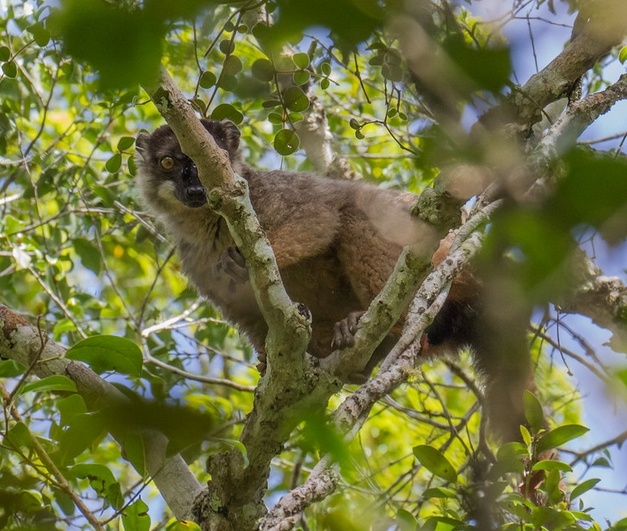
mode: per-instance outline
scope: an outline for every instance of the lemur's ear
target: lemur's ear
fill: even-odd
[[[213,137],[218,145],[227,151],[232,158],[238,153],[240,142],[240,132],[237,126],[232,121],[228,120],[217,121],[215,120],[201,119],[201,123]]]

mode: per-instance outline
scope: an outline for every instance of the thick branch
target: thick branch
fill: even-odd
[[[39,330],[25,319],[5,306],[0,305],[0,357],[13,360],[24,367],[32,368],[32,374],[42,378],[53,375],[66,375],[76,384],[77,389],[91,410],[97,410],[106,405],[125,403],[129,400],[121,391],[102,379],[90,369],[81,363],[65,359],[65,348],[41,335]],[[193,498],[201,490],[201,486],[189,469],[182,457],[178,454],[168,457],[166,453],[168,439],[160,433],[153,432],[144,434],[147,468],[161,494],[175,516],[180,519],[190,518]],[[45,343],[42,347],[42,338]]]
[[[145,88],[177,136],[183,151],[193,159],[198,169],[200,180],[209,191],[210,203],[216,212],[224,217],[235,242],[244,256],[258,303],[269,327],[267,340],[268,368],[256,391],[254,407],[247,419],[241,438],[247,452],[248,464],[238,449],[215,455],[207,462],[212,478],[208,491],[195,502],[196,520],[203,523],[205,529],[238,530],[252,529],[265,511],[263,499],[272,458],[279,453],[283,444],[308,408],[323,409],[328,399],[341,385],[318,371],[305,372],[305,349],[309,340],[308,323],[288,297],[281,282],[276,262],[269,243],[260,227],[248,196],[246,182],[233,174],[228,158],[198,121],[183,95],[163,70],[157,85]]]
[[[409,249],[405,249],[399,258],[393,273],[382,290],[370,305],[367,311],[360,319],[360,326],[355,336],[355,342],[353,346],[335,352],[327,358],[321,360],[321,367],[331,373],[346,381],[350,375],[363,370],[370,359],[375,349],[389,332],[393,325],[399,320],[425,275],[431,266],[430,258],[411,253]]]
[[[580,277],[579,283],[580,288],[560,303],[560,310],[569,313],[579,314],[588,317],[596,324],[613,332],[616,336],[610,343],[624,346],[627,342],[627,287],[616,277],[608,277],[603,275],[601,270],[582,252],[577,261],[578,270]]]
[[[576,30],[571,41],[561,53],[543,69],[528,80],[523,86],[516,90],[511,101],[486,113],[480,122],[493,130],[511,121],[517,124],[521,131],[525,132],[535,123],[541,120],[543,109],[550,103],[568,94],[583,75],[602,57],[608,54],[613,47],[619,45],[627,32],[627,6],[623,0],[599,0],[592,2],[590,13],[581,13],[576,24]]]
[[[419,338],[438,313],[446,299],[447,293],[445,289],[455,275],[471,258],[480,247],[480,236],[478,232],[472,232],[485,217],[486,213],[482,212],[467,222],[466,228],[461,229],[462,238],[469,237],[460,244],[454,244],[453,251],[425,280],[416,294],[405,329],[397,347],[392,351],[381,367],[377,375],[369,380],[341,404],[334,414],[334,424],[337,430],[343,434],[347,443],[354,438],[365,421],[373,405],[380,399],[391,392],[406,380],[420,358],[420,345]],[[332,493],[338,480],[336,466],[328,454],[316,466],[304,484],[286,494],[268,514],[261,527],[262,531],[289,531],[298,521],[298,515],[310,504]],[[495,206],[491,205],[485,209],[490,212]]]

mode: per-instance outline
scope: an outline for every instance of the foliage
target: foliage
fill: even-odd
[[[250,164],[311,171],[313,163],[302,156],[299,126],[315,100],[324,107],[337,154],[357,173],[383,186],[422,191],[451,160],[484,161],[496,152],[444,140],[453,136],[445,121],[478,115],[489,105],[497,105],[512,86],[512,54],[504,37],[473,15],[474,3],[439,2],[428,30],[467,81],[441,91],[409,73],[406,57],[387,23],[398,2],[314,1],[307,10],[296,0],[267,1],[265,18],[259,22],[237,2],[220,2],[111,2],[63,0],[58,8],[40,0],[7,3],[0,22],[0,280],[0,302],[29,315],[49,338],[70,348],[67,358],[84,362],[129,397],[134,407],[92,412],[70,379],[58,375],[35,381],[29,369],[0,361],[4,403],[0,457],[0,527],[8,529],[84,528],[90,525],[80,504],[99,521],[130,530],[195,528],[192,522],[174,522],[145,471],[144,449],[127,424],[168,434],[171,454],[182,451],[197,477],[206,482],[205,459],[226,447],[237,447],[243,417],[250,411],[258,376],[253,352],[232,328],[186,284],[170,244],[139,205],[133,188],[135,136],[140,129],[153,129],[162,119],[138,84],[153,78],[163,63],[200,114],[239,124]],[[539,402],[532,394],[525,399],[530,428],[521,441],[497,448],[488,440],[479,416],[481,393],[467,355],[416,370],[409,382],[375,407],[356,440],[344,447],[337,435],[314,423],[298,427],[274,462],[267,495],[268,506],[308,476],[322,452],[331,451],[340,462],[343,481],[335,494],[308,509],[301,523],[304,529],[478,529],[484,521],[506,529],[627,529],[625,520],[608,526],[591,516],[585,493],[597,487],[597,477],[571,475],[576,460],[591,467],[609,467],[612,458],[605,446],[582,456],[565,454],[558,460],[542,460],[540,454],[583,436],[578,397],[564,367],[541,354],[546,331],[557,318],[548,311],[534,338]],[[540,307],[574,287],[563,271],[564,260],[592,228],[613,245],[625,239],[625,161],[615,153],[573,150],[556,165],[565,176],[552,199],[540,209],[510,205],[494,219],[484,256],[507,251],[518,282]],[[524,481],[533,482],[539,472],[547,476],[539,491],[547,503],[536,505],[524,496]],[[583,80],[587,89],[603,84],[605,73],[599,68]],[[511,16],[536,6],[534,2],[514,1]],[[565,473],[572,502],[566,503],[560,475]],[[624,372],[617,371],[614,383],[624,394]],[[560,3],[538,1],[538,7],[560,10]],[[330,409],[354,389],[349,388],[333,399]],[[593,174],[603,175],[605,186],[594,186]]]

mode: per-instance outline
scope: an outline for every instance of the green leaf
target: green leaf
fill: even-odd
[[[544,417],[542,406],[536,396],[528,390],[526,390],[523,397],[524,399],[524,410],[526,419],[535,434],[543,427]]]
[[[229,55],[225,60],[223,64],[223,74],[227,76],[234,76],[240,72],[243,67],[241,59],[235,55]]]
[[[68,429],[64,431],[59,439],[59,451],[61,463],[65,465],[72,463],[73,459],[95,444],[106,432],[102,416],[98,413],[89,412],[81,415],[77,415],[73,417],[69,425]]]
[[[106,170],[110,173],[115,173],[120,169],[122,162],[122,157],[120,153],[115,153],[112,157],[108,159],[105,165]]]
[[[84,478],[88,479],[92,488],[100,495],[104,494],[109,485],[116,483],[116,480],[112,472],[106,466],[99,464],[78,464],[70,468],[70,473],[76,478],[82,479]]]
[[[122,520],[125,531],[149,531],[151,522],[148,512],[148,505],[140,498],[133,503],[126,507],[122,515]]]
[[[8,61],[11,56],[11,53],[9,47],[5,46],[0,46],[0,62],[4,62]]]
[[[550,449],[559,447],[569,441],[582,436],[589,431],[589,428],[579,425],[572,424],[560,426],[542,435],[537,444],[536,449],[539,453]]]
[[[75,383],[68,377],[61,375],[52,375],[33,382],[28,383],[22,386],[18,391],[18,395],[33,391],[36,392],[49,392],[53,391],[58,392],[60,391],[76,393],[77,389]]]
[[[117,146],[117,151],[125,151],[129,149],[133,146],[135,142],[135,138],[130,136],[124,136],[119,139]]]
[[[532,445],[531,444],[532,439],[531,434],[528,429],[524,426],[520,426],[520,436],[521,436],[524,443],[528,446]]]
[[[134,434],[130,434],[124,437],[123,449],[125,457],[133,466],[138,473],[144,475],[146,472],[145,468],[146,452],[144,440],[142,436]]]
[[[99,250],[95,244],[83,238],[77,238],[72,241],[74,248],[80,259],[83,266],[92,271],[97,275],[100,274],[102,267],[102,259]]]
[[[297,68],[302,69],[306,69],[310,63],[310,59],[308,53],[300,52],[302,53],[297,53],[292,56],[292,60]]]
[[[592,154],[582,149],[575,149],[565,157],[568,173],[560,182],[554,195],[547,205],[546,210],[551,217],[550,222],[554,224],[558,223],[569,230],[582,224],[597,228],[610,244],[621,242],[627,235],[627,215],[625,209],[625,199],[627,195],[627,162],[620,157]]]
[[[216,83],[217,79],[214,73],[209,71],[204,71],[199,80],[199,86],[204,89],[212,88]]]
[[[434,488],[429,488],[424,491],[422,495],[425,499],[438,498],[457,498],[457,493],[452,489],[447,488],[443,487],[432,487]]]
[[[211,114],[211,118],[215,120],[219,120],[228,119],[237,125],[241,123],[244,118],[243,114],[234,107],[232,105],[224,103],[219,105],[215,108]]]
[[[457,478],[457,473],[447,458],[437,449],[429,445],[420,445],[413,448],[413,452],[416,457],[423,466],[432,473],[450,482],[456,482]]]
[[[102,88],[117,88],[134,86],[138,83],[153,82],[157,79],[161,61],[162,41],[166,26],[155,11],[150,9],[130,11],[98,0],[61,0],[61,6],[48,19],[48,24],[55,35],[62,37],[65,51],[76,58],[90,63],[99,74]],[[167,15],[176,18],[176,9],[170,9]]]
[[[404,74],[402,66],[400,53],[394,49],[390,49],[384,54],[381,68],[381,72],[384,77],[392,81],[402,81]]]
[[[3,63],[2,66],[2,70],[7,77],[10,78],[15,78],[17,75],[17,66],[15,62],[13,61],[8,61],[10,62]]]
[[[324,62],[320,64],[319,69],[319,73],[327,77],[331,74],[332,70],[330,63],[326,62]]]
[[[418,523],[415,517],[408,511],[404,509],[399,509],[396,516],[397,519],[400,524],[401,531],[412,531],[417,529]]]
[[[601,481],[599,478],[593,478],[582,482],[575,487],[573,489],[570,495],[570,499],[571,501],[593,488]]]
[[[296,133],[288,129],[282,129],[275,135],[273,143],[274,148],[280,155],[285,156],[292,154],[299,148],[300,140]]]
[[[270,112],[268,115],[268,121],[276,125],[281,125],[283,122],[283,115],[279,113],[275,112]]]
[[[288,2],[281,2],[278,19],[273,27],[274,41],[292,41],[298,38],[304,30],[313,26],[321,26],[330,30],[345,47],[351,48],[368,39],[381,28],[384,20],[385,3],[372,1],[336,0],[318,0],[305,3],[296,1]]]
[[[29,513],[34,513],[41,510],[44,505],[42,494],[37,491],[31,490],[22,490],[19,495],[17,507],[19,511]]]
[[[219,44],[219,48],[222,53],[227,54],[232,54],[235,49],[235,42],[230,39],[223,39]]]
[[[626,61],[627,63],[627,46],[625,46],[621,48],[618,55],[619,60],[623,65]]]
[[[555,470],[563,472],[572,472],[572,468],[566,463],[560,461],[552,460],[541,460],[533,465],[532,471],[547,470]]]
[[[304,85],[308,83],[310,79],[311,75],[309,71],[298,71],[293,74],[293,81],[295,85]]]
[[[82,396],[76,393],[69,396],[62,398],[57,401],[57,407],[60,413],[60,418],[59,422],[60,426],[68,426],[76,415],[86,414],[87,408],[84,400]]]
[[[44,22],[38,22],[33,24],[27,28],[29,32],[33,35],[38,46],[43,47],[47,45],[50,40],[50,33],[45,27]]]
[[[70,472],[77,478],[84,478],[88,479],[91,487],[97,493],[99,497],[105,499],[114,509],[120,509],[124,504],[124,500],[119,482],[115,478],[110,469],[103,465],[99,464],[78,464],[71,468]]]
[[[281,105],[281,101],[277,99],[270,99],[262,102],[262,107],[267,109],[268,108],[272,108]]]
[[[135,343],[125,338],[107,335],[100,335],[87,338],[78,342],[66,352],[66,358],[85,362],[97,373],[112,371],[137,376],[141,374],[143,360],[141,351]]]
[[[10,428],[6,434],[4,440],[5,445],[9,444],[17,448],[22,447],[31,447],[33,443],[33,438],[28,427],[24,423],[20,421]]]
[[[308,109],[310,104],[309,98],[301,88],[297,86],[290,86],[284,93],[283,97],[285,104],[289,110],[296,112],[302,112]]]

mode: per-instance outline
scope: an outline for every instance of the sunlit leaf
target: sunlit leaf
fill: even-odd
[[[291,111],[298,112],[302,112],[308,109],[310,103],[308,97],[300,87],[296,86],[290,86],[284,93],[283,97],[286,105]]]
[[[76,415],[81,415],[87,413],[87,408],[83,397],[76,393],[59,399],[56,404],[60,414],[59,424],[62,426],[67,426]]]
[[[601,480],[598,478],[591,478],[580,483],[574,487],[570,494],[570,499],[571,501],[578,497],[582,495],[596,486]]]
[[[105,426],[102,417],[97,413],[92,412],[74,416],[71,420],[68,428],[64,431],[59,439],[59,446],[60,462],[64,464],[70,464],[78,456],[86,450],[96,444],[106,433]]]
[[[536,396],[528,390],[526,390],[523,397],[524,399],[524,410],[526,419],[533,431],[538,432],[543,427],[544,417],[542,406]]]
[[[416,457],[423,466],[432,473],[450,482],[457,482],[457,472],[442,452],[429,445],[420,445],[413,448],[413,452]]]
[[[10,61],[2,64],[2,70],[5,75],[9,78],[15,78],[17,75],[17,66],[15,62],[14,61]]]
[[[128,136],[124,136],[119,139],[117,146],[117,150],[120,151],[125,151],[129,149],[133,146],[135,142],[135,138],[133,137]]]
[[[149,531],[151,524],[151,520],[148,512],[149,506],[140,498],[125,508],[122,517],[122,523],[123,521],[125,531]]]
[[[44,393],[53,391],[62,392],[62,391],[75,393],[77,389],[75,383],[68,377],[61,375],[52,375],[26,384],[20,387],[19,394],[22,394],[30,392],[39,392]]]
[[[20,421],[16,423],[7,431],[4,437],[4,445],[11,445],[16,448],[23,447],[30,447],[33,443],[33,438],[26,424]]]
[[[280,155],[286,156],[292,154],[299,148],[300,140],[298,136],[295,132],[288,129],[283,129],[276,134],[273,142],[273,146]]]
[[[29,513],[40,511],[44,505],[43,498],[40,492],[28,489],[30,490],[22,490],[19,495],[18,509],[24,512]]]
[[[301,52],[302,53],[297,53],[292,56],[292,60],[297,68],[304,69],[308,67],[310,63],[310,59],[307,53]]]
[[[556,470],[562,472],[571,472],[572,468],[566,463],[560,461],[552,460],[541,460],[533,465],[532,469],[533,471],[546,470]]]
[[[119,171],[122,161],[122,157],[120,153],[116,153],[110,158],[109,158],[105,164],[105,166],[108,172],[113,173]]]
[[[242,123],[244,117],[242,113],[238,111],[235,107],[229,104],[224,103],[216,106],[212,112],[211,117],[212,119],[217,120],[229,119],[236,124]]]
[[[537,451],[540,452],[559,447],[569,441],[582,436],[589,431],[589,428],[580,425],[572,424],[560,426],[542,435],[537,444]]]
[[[66,352],[66,358],[86,362],[97,373],[108,371],[113,371],[136,376],[141,375],[142,365],[142,355],[138,346],[126,338],[106,335],[87,338],[78,342]]]

